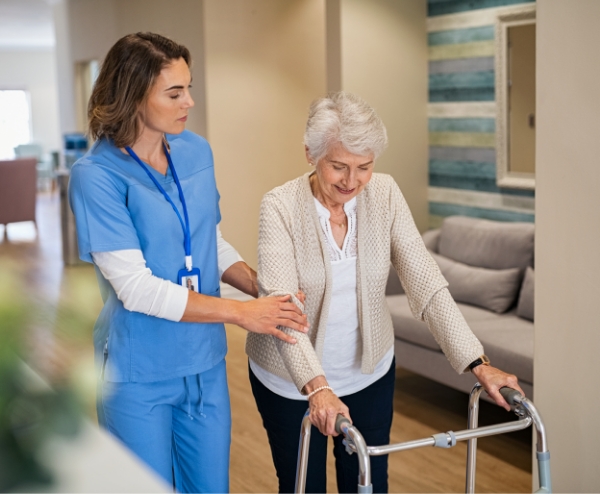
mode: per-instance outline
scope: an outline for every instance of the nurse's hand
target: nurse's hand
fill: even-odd
[[[277,297],[266,297],[242,303],[237,324],[247,330],[256,333],[272,335],[284,341],[292,344],[296,343],[296,339],[277,328],[277,326],[284,326],[303,333],[307,333],[309,324],[306,316],[291,300],[291,295]]]

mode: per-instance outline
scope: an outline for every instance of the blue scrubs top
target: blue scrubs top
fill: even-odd
[[[177,272],[184,268],[184,237],[181,225],[171,206],[140,165],[106,139],[101,139],[72,167],[69,188],[69,195],[76,222],[80,259],[92,263],[91,253],[140,248],[153,275],[177,283]],[[213,367],[223,359],[227,350],[224,326],[220,323],[186,323],[170,321],[126,310],[112,287],[96,268],[105,304],[94,327],[94,346],[97,360],[102,361],[104,348],[108,340],[108,356],[104,375],[106,380],[118,382],[152,382],[201,373]],[[219,197],[215,181],[212,152],[206,140],[191,132],[185,131],[181,134],[167,137],[173,162],[183,190],[189,213],[193,264],[200,269],[202,294],[220,297],[216,234],[216,225],[220,222]],[[165,177],[149,166],[150,171],[163,187],[177,207],[183,212],[177,188],[169,169]]]

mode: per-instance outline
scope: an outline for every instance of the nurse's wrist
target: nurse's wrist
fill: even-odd
[[[229,323],[234,324],[241,327],[245,327],[244,324],[245,317],[244,316],[244,303],[239,301],[228,299],[227,301],[229,306],[226,311],[225,318],[230,320],[224,320],[225,323]]]

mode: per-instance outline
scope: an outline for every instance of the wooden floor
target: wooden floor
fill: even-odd
[[[46,307],[43,320],[36,327],[35,339],[60,340],[69,355],[64,359],[70,367],[70,378],[79,392],[88,414],[93,416],[95,395],[91,346],[91,333],[94,319],[102,305],[93,269],[88,266],[62,267],[58,195],[40,195],[38,203],[38,231],[30,224],[10,225],[7,238],[0,242],[0,273],[15,268],[23,276],[37,305]],[[245,331],[235,326],[227,326],[229,349],[227,360],[233,419],[232,452],[230,474],[232,492],[277,492],[277,483],[266,437],[250,389],[247,373],[247,359],[244,353]],[[467,395],[398,368],[395,397],[392,443],[425,437],[438,432],[464,429],[466,425]],[[460,442],[456,447],[448,450],[428,448],[393,454],[390,458],[390,492],[463,492],[464,488],[466,445]],[[479,440],[477,492],[531,492],[531,432],[527,431]],[[480,420],[482,425],[511,419],[511,415],[496,407],[482,401]],[[60,314],[76,314],[77,330],[66,330]],[[334,468],[330,457],[328,468],[328,492],[336,492]],[[33,351],[30,356],[35,367],[44,370],[43,357]]]

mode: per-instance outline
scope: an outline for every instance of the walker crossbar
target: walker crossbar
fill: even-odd
[[[344,435],[346,448],[349,454],[357,453],[359,468],[358,493],[372,493],[370,465],[369,457],[384,455],[395,452],[433,446],[433,447],[450,448],[460,441],[468,441],[467,456],[467,470],[466,493],[474,493],[477,438],[506,433],[527,428],[533,424],[537,432],[537,455],[539,470],[539,479],[540,489],[536,492],[551,493],[550,468],[549,462],[550,456],[548,449],[545,428],[540,416],[532,402],[511,388],[502,388],[500,391],[515,413],[521,418],[516,421],[482,427],[477,427],[478,417],[479,398],[483,388],[477,382],[470,395],[468,429],[456,432],[450,431],[425,438],[401,443],[379,446],[367,446],[363,437],[347,418],[339,414],[336,423],[336,431]],[[311,426],[308,410],[302,420],[297,468],[295,493],[305,493]]]

